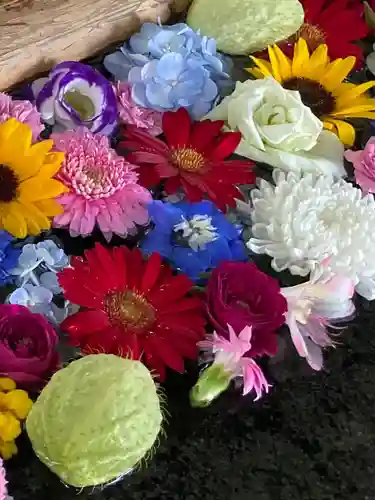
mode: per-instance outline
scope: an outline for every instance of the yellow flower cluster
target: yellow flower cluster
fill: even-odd
[[[21,434],[21,421],[25,420],[32,406],[32,402],[29,398],[27,392],[17,389],[14,381],[8,378],[0,378],[0,454],[4,459],[8,459],[17,453],[17,447],[14,440]]]

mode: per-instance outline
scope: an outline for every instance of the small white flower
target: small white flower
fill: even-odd
[[[220,235],[216,232],[216,228],[212,224],[212,218],[205,215],[195,215],[188,220],[184,219],[181,223],[174,225],[174,232],[182,232],[182,237],[186,239],[190,247],[195,251],[203,250],[205,248],[206,244],[216,240]]]
[[[284,170],[293,171],[317,172],[338,177],[345,176],[344,161],[344,148],[339,139],[331,132],[323,130],[323,124],[302,101],[299,92],[285,89],[271,77],[257,80],[249,80],[243,83],[237,82],[235,91],[227,97],[205,117],[212,120],[224,120],[228,128],[233,131],[241,131],[242,139],[236,151],[240,155]]]
[[[269,255],[272,259],[272,267],[278,272],[289,269],[292,274],[306,276],[320,264],[328,258],[327,270],[335,274],[352,279],[358,293],[369,300],[375,299],[375,201],[372,195],[363,195],[360,189],[356,188],[342,180],[336,181],[329,177],[290,173],[286,174],[276,170],[273,175],[276,187],[261,179],[258,189],[254,189],[251,194],[253,206],[252,217],[252,236],[246,245],[255,253]]]

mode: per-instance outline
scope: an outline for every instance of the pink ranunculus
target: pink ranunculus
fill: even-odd
[[[44,385],[48,379],[58,367],[59,357],[56,349],[58,337],[53,327],[42,315],[32,313],[25,306],[2,304],[0,308],[0,375],[13,379],[20,388],[35,389]]]
[[[371,137],[363,150],[355,151],[349,150],[345,152],[345,158],[353,164],[356,182],[362,189],[365,193],[375,193],[375,137]]]
[[[265,355],[274,356],[277,351],[277,341],[276,330],[282,326],[285,321],[284,314],[287,310],[287,301],[281,294],[279,285],[277,281],[259,270],[254,263],[225,262],[213,271],[207,285],[207,310],[212,323],[218,333],[224,336],[228,335],[227,324],[231,325],[237,335],[247,326],[252,328],[251,348],[246,355],[251,357]]]
[[[137,105],[133,100],[131,94],[131,86],[127,83],[118,83],[115,88],[117,99],[119,117],[123,124],[132,125],[145,130],[150,134],[154,136],[160,135],[162,132],[162,117],[163,113],[155,110],[147,109]]]
[[[4,93],[0,92],[0,124],[11,118],[14,118],[21,122],[26,124],[31,128],[32,132],[33,142],[37,141],[41,132],[44,130],[44,126],[41,122],[41,116],[38,110],[31,102],[24,100],[16,100]]]

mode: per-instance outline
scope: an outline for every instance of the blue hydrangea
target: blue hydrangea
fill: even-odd
[[[157,251],[175,268],[187,274],[192,280],[197,281],[201,279],[202,275],[216,267],[223,261],[247,261],[247,256],[245,246],[240,236],[240,230],[229,222],[223,213],[211,201],[204,201],[197,203],[180,202],[175,204],[152,201],[149,205],[149,215],[155,227],[147,234],[141,245],[142,250],[146,255]]]
[[[189,102],[188,108],[194,118],[200,118],[210,110],[220,90],[230,83],[229,75],[230,65],[229,60],[217,52],[215,39],[202,36],[183,23],[167,26],[162,26],[146,22],[141,28],[140,32],[132,36],[127,44],[123,45],[120,50],[107,56],[104,60],[104,66],[118,81],[129,81],[136,89],[133,93],[134,100],[141,106],[159,110],[174,110],[185,105],[180,102]],[[178,69],[171,76],[171,65],[177,63]],[[205,104],[201,106],[196,103],[203,100]],[[164,90],[160,91],[160,86],[164,86]]]
[[[13,282],[13,277],[10,272],[17,264],[21,251],[13,246],[14,238],[8,233],[4,231],[0,231],[0,285],[2,286]]]
[[[209,72],[198,62],[192,59],[186,59],[180,54],[171,53],[163,55],[161,59],[151,61],[142,68],[134,67],[129,74],[129,81],[132,85],[132,96],[135,103],[141,106],[154,109],[159,111],[176,110],[181,107],[186,108],[194,119],[198,120],[210,110],[214,101],[218,94],[217,85],[209,78]]]

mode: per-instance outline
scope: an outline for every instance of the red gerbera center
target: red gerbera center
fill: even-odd
[[[181,148],[172,150],[171,155],[171,160],[174,165],[178,168],[188,172],[198,172],[204,167],[205,163],[205,159],[203,155],[197,151],[191,148]]]
[[[124,326],[137,333],[152,326],[156,318],[156,312],[153,306],[149,304],[145,298],[140,294],[127,290],[128,291],[109,294],[105,299],[105,308],[112,324]]]
[[[307,22],[303,24],[296,34],[292,38],[292,42],[295,43],[299,38],[303,38],[307,43],[310,50],[312,52],[320,45],[326,43],[326,36],[323,30],[319,27],[314,25]]]

